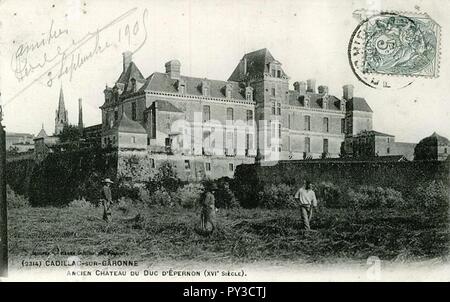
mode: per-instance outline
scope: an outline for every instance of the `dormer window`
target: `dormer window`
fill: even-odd
[[[346,110],[346,106],[344,101],[341,101],[340,103],[340,107],[341,111],[345,111]]]
[[[206,81],[202,81],[201,87],[202,91],[202,95],[205,96],[209,96],[210,91],[209,90],[209,83]]]
[[[328,109],[328,101],[325,99],[324,98],[322,105],[323,109]]]
[[[226,98],[231,98],[232,96],[232,86],[231,84],[227,84],[225,88],[225,94]]]
[[[309,99],[305,98],[304,101],[304,107],[309,107]]]
[[[186,92],[186,84],[184,80],[179,80],[178,82],[178,86],[177,88],[179,93],[181,94],[185,94]]]
[[[246,87],[245,92],[246,96],[246,100],[251,101],[253,100],[253,88],[249,86],[250,87]]]

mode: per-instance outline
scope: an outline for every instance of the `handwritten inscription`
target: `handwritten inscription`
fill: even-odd
[[[14,100],[19,95],[38,81],[45,79],[47,86],[51,87],[55,80],[59,80],[66,76],[71,81],[75,73],[81,69],[88,62],[104,53],[106,50],[112,47],[125,46],[133,53],[139,51],[146,42],[148,37],[147,24],[148,10],[146,9],[134,20],[130,20],[133,15],[136,15],[137,8],[133,8],[114,19],[105,25],[93,31],[89,31],[80,38],[76,39],[72,38],[69,29],[56,27],[53,19],[50,24],[49,30],[36,40],[27,42],[22,42],[14,52],[11,61],[11,68],[17,80],[20,82],[27,80],[31,81],[26,86],[5,103],[5,105]]]

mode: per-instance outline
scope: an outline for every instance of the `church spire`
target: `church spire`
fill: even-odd
[[[64,127],[64,126],[68,125],[68,113],[66,109],[65,108],[64,97],[62,85],[61,84],[60,90],[58,108],[55,115],[55,135],[57,135],[61,133]]]

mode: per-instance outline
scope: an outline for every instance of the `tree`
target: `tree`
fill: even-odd
[[[65,125],[63,129],[59,135],[59,138],[61,143],[68,142],[75,142],[79,140],[82,136],[82,134],[80,130],[77,126],[71,125]]]

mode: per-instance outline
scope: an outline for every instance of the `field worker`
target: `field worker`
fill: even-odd
[[[214,192],[215,192],[217,188],[215,184],[213,184],[210,190],[206,192],[202,201],[201,207],[201,227],[202,231],[205,231],[205,233],[210,234],[214,231],[215,227],[215,201]]]
[[[110,222],[112,213],[111,214],[112,196],[110,185],[114,183],[108,178],[103,181],[102,195],[103,199],[102,199],[104,211],[103,214],[103,218],[106,222]]]
[[[317,207],[317,201],[315,193],[312,189],[312,185],[310,181],[305,180],[303,186],[297,191],[295,195],[295,199],[299,201],[300,205],[301,214],[301,218],[304,230],[310,230],[310,221],[312,217],[312,207]]]

